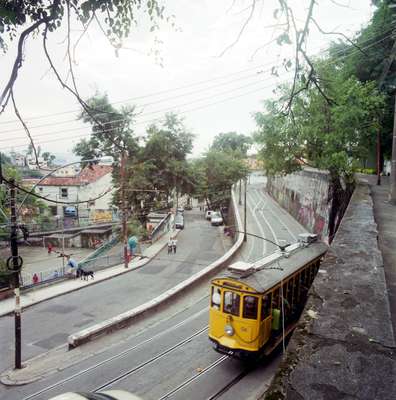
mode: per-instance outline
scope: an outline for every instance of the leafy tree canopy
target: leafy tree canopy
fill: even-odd
[[[334,178],[343,177],[351,181],[354,171],[361,161],[367,158],[369,149],[375,141],[376,135],[384,110],[385,103],[383,95],[379,93],[374,82],[363,83],[352,77],[345,79],[344,75],[332,65],[325,62],[318,62],[317,70],[323,84],[322,89],[333,102],[329,103],[315,87],[310,88],[301,96],[294,101],[290,115],[281,113],[282,99],[288,96],[289,87],[283,87],[280,99],[266,102],[266,112],[256,114],[256,120],[258,128],[255,138],[262,148],[260,154],[268,174],[286,174],[300,169],[302,165],[307,164],[320,169],[328,169]]]
[[[252,142],[251,138],[242,134],[239,134],[235,132],[228,132],[226,133],[221,133],[216,136],[211,147],[212,149],[221,151],[226,152],[232,152],[236,155],[238,155],[241,157],[246,157],[248,149],[250,148]]]

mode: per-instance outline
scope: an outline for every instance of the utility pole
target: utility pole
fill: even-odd
[[[122,218],[122,229],[123,243],[124,263],[124,267],[128,269],[128,248],[127,244],[128,240],[127,223],[126,203],[125,194],[125,173],[126,165],[125,167],[126,161],[125,150],[123,150],[121,156],[120,172],[121,184],[121,196]]]
[[[15,308],[14,312],[15,322],[15,369],[22,369],[21,358],[21,317],[20,294],[20,290],[19,273],[22,261],[20,257],[18,257],[17,232],[18,224],[17,226],[16,205],[15,179],[10,179],[10,200],[11,222],[11,232],[10,239],[11,253],[13,276],[13,282],[15,297]]]
[[[247,178],[245,178],[244,183],[245,183],[244,188],[244,226],[244,242],[247,242]]]
[[[381,135],[379,129],[377,132],[377,162],[377,166],[376,170],[377,174],[377,185],[381,185]]]
[[[242,205],[242,198],[241,194],[242,188],[241,189],[242,181],[240,178],[239,185],[239,205]]]
[[[390,189],[390,201],[391,203],[396,205],[396,91],[395,93],[395,98],[394,119],[393,131],[392,150],[391,172]]]

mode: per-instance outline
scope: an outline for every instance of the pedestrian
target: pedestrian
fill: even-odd
[[[53,245],[50,243],[49,242],[47,247],[48,251],[48,254],[51,254],[53,249]]]
[[[176,254],[177,244],[177,240],[178,239],[174,238],[173,237],[172,244],[173,253]]]
[[[78,264],[77,261],[72,258],[71,257],[70,255],[66,255],[67,262],[66,266],[69,267],[69,272],[71,275],[72,276],[77,277]]]
[[[169,238],[168,243],[168,255],[172,253],[173,245],[173,243],[172,238]]]
[[[37,274],[38,273],[34,273],[33,277],[32,278],[33,284],[37,284],[39,280],[39,278]]]

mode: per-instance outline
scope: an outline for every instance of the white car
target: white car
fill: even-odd
[[[218,212],[212,212],[211,217],[211,225],[214,226],[219,226],[223,224],[223,219],[220,213]]]

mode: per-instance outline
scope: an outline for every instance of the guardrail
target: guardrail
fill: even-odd
[[[172,214],[168,213],[157,225],[153,230],[151,233],[149,237],[152,243],[156,241],[167,232],[171,231],[171,220]]]
[[[182,294],[193,285],[198,283],[211,274],[215,273],[227,265],[243,243],[243,234],[239,233],[236,241],[230,250],[217,260],[205,268],[166,292],[146,303],[126,312],[100,323],[87,328],[79,332],[72,334],[68,337],[68,345],[70,350],[103,335],[119,329],[128,326],[139,318],[143,317],[146,313],[155,311],[165,304],[173,300],[178,296]],[[242,224],[233,190],[232,191],[232,198],[238,229],[238,231],[242,231]]]

